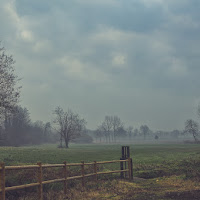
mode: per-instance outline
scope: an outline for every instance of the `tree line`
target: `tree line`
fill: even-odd
[[[20,91],[21,87],[19,84],[20,80],[16,74],[15,75],[15,71],[14,64],[15,62],[12,55],[8,55],[4,47],[2,47],[0,42],[0,145],[13,146],[17,146],[29,144],[40,144],[46,142],[51,142],[56,139],[54,139],[51,123],[49,122],[45,123],[41,121],[31,122],[30,115],[28,109],[24,108],[19,105]]]
[[[151,138],[158,140],[165,137],[169,137],[175,138],[189,134],[193,136],[195,141],[198,142],[199,131],[199,127],[198,123],[191,119],[187,120],[185,123],[185,128],[183,131],[175,130],[171,132],[159,131],[154,132],[146,125],[141,125],[138,129],[131,126],[126,127],[119,116],[106,116],[101,124],[94,131],[86,129],[86,120],[76,113],[69,109],[65,110],[60,107],[55,108],[52,113],[54,117],[52,122],[44,122],[40,121],[32,122],[28,109],[19,105],[20,92],[21,88],[19,84],[20,80],[15,73],[14,64],[15,62],[12,55],[7,55],[4,47],[2,47],[0,42],[0,146],[4,145],[11,146],[29,145],[47,143],[59,141],[59,147],[64,147],[68,148],[70,142],[92,142],[93,138],[100,143],[116,143],[127,139],[131,141],[138,138],[145,140]],[[200,118],[200,106],[198,109],[198,115]]]
[[[188,136],[193,135],[190,131],[185,128],[184,130],[163,131],[154,131],[150,129],[147,125],[142,125],[138,128],[133,129],[133,126],[130,126],[126,127],[120,118],[121,117],[115,116],[105,116],[104,121],[97,128],[97,129],[93,131],[89,131],[92,136],[94,137],[96,142],[101,143],[117,143],[125,141],[131,142],[139,140],[147,141],[152,140],[163,140],[167,139],[174,140],[180,138],[185,138]]]

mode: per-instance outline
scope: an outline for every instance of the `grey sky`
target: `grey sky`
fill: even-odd
[[[155,130],[162,129],[167,130],[182,129],[187,118],[196,118],[195,110],[199,101],[200,71],[200,0],[194,0],[70,0],[36,0],[32,1],[22,0],[1,0],[0,9],[0,38],[8,53],[13,54],[16,61],[16,71],[22,79],[22,89],[21,104],[29,109],[33,120],[52,120],[52,110],[59,105],[66,109],[70,108],[87,119],[89,129],[93,129],[102,122],[105,115],[119,115],[127,126],[131,125],[135,127],[146,124]]]

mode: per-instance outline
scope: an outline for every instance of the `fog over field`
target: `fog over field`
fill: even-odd
[[[120,118],[121,127],[126,131],[125,141],[129,141],[128,131],[137,129],[141,133],[139,137],[145,139],[146,135],[142,130],[142,126],[148,127],[152,136],[149,140],[159,141],[163,136],[167,141],[166,132],[170,133],[179,129],[179,134],[172,135],[172,139],[178,137],[184,140],[188,139],[185,135],[185,122],[189,119],[194,119],[190,125],[197,125],[200,120],[198,116],[198,107],[200,100],[199,89],[200,81],[199,77],[200,71],[200,16],[199,12],[200,4],[199,0],[126,0],[76,0],[70,1],[36,0],[32,1],[20,0],[1,0],[0,11],[0,34],[1,48],[5,47],[5,55],[12,55],[15,62],[13,67],[16,78],[16,85],[22,86],[19,97],[16,102],[19,107],[18,112],[31,122],[30,132],[41,131],[43,135],[49,132],[59,132],[59,121],[55,118],[59,116],[58,107],[63,111],[63,117],[70,108],[72,114],[77,114],[76,123],[82,126],[75,131],[80,133],[84,129],[97,131],[103,127],[106,117],[116,116]],[[115,143],[115,136],[123,135],[123,130],[111,128],[104,126],[104,138],[106,142],[113,139]],[[2,132],[6,126],[4,123],[1,126]],[[193,136],[191,131],[189,138],[194,140]],[[100,139],[93,135],[93,141]],[[6,109],[6,107],[1,103],[0,108]],[[198,134],[199,130],[194,128],[195,134]],[[6,121],[5,113],[1,120]],[[54,141],[56,136],[47,141]],[[105,136],[106,131],[110,133]]]

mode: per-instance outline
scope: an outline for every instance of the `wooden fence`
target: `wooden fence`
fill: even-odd
[[[52,183],[63,182],[64,186],[64,192],[66,195],[67,191],[67,182],[68,180],[81,179],[82,185],[84,188],[85,184],[85,179],[88,177],[94,177],[94,181],[97,181],[98,175],[116,173],[121,173],[121,176],[123,173],[127,173],[130,180],[133,178],[132,164],[132,160],[133,159],[129,158],[125,160],[120,160],[106,161],[86,163],[83,161],[80,163],[68,163],[64,162],[63,164],[48,164],[42,165],[41,161],[36,165],[14,166],[7,166],[3,163],[0,164],[0,200],[5,200],[5,195],[7,191],[10,191],[32,187],[38,187],[38,200],[43,200],[43,185]],[[37,169],[37,182],[28,184],[9,187],[5,187],[5,181],[6,171],[9,170],[21,170],[23,169]],[[43,181],[43,169],[46,168],[54,168],[56,167],[62,167],[63,169],[63,178],[55,179],[51,180]],[[128,163],[128,169],[123,169],[122,167],[118,170],[112,171],[100,172],[97,170],[97,166],[102,164],[106,164],[109,163],[120,163],[120,167],[123,163]],[[68,176],[69,173],[68,168],[70,166],[81,166],[81,175],[79,176]],[[85,174],[85,166],[89,166],[87,165],[93,165],[93,173],[89,174]]]

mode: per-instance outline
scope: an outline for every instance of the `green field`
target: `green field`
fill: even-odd
[[[112,197],[113,193],[118,186],[123,188],[126,183],[130,191],[132,187],[134,192],[139,188],[143,191],[143,195],[146,194],[149,196],[149,191],[157,190],[153,193],[155,197],[151,199],[184,199],[180,192],[180,197],[175,198],[176,196],[176,187],[185,188],[183,192],[191,191],[187,199],[193,198],[192,194],[197,195],[197,199],[200,199],[200,187],[199,183],[200,177],[200,145],[189,144],[185,145],[181,144],[162,144],[158,145],[130,145],[131,155],[133,161],[134,177],[139,177],[147,180],[137,183],[133,181],[132,185],[128,182],[124,183],[120,186],[121,182],[113,182],[113,179],[111,185],[115,185],[115,188],[110,189],[107,193],[108,184],[105,188],[101,188],[102,191],[107,190],[102,194],[106,193]],[[95,161],[118,160],[121,156],[121,145],[76,145],[72,144],[69,149],[60,149],[55,146],[57,145],[46,145],[30,147],[0,147],[0,161],[5,163],[7,165],[15,165],[32,164],[40,161],[43,163],[63,163],[63,161],[67,161],[68,163],[84,161],[87,162]],[[108,164],[100,170],[119,169],[119,164]],[[131,195],[138,199],[144,199],[147,197],[141,197],[142,193],[138,192]],[[112,199],[117,199],[119,195],[123,200],[123,190],[122,193],[118,195],[114,195]],[[98,199],[98,195],[102,196],[100,191],[95,199]],[[128,195],[124,187],[124,195]],[[173,186],[176,182],[175,190]],[[172,196],[171,192],[175,192]],[[169,197],[165,195],[169,193]],[[132,199],[127,197],[125,199]],[[190,188],[185,187],[188,185]],[[87,195],[90,193],[88,190]],[[115,178],[120,175],[116,175]],[[158,191],[160,187],[161,191]],[[166,185],[167,189],[164,187]],[[84,195],[82,194],[83,199]]]
[[[130,145],[131,155],[133,160],[134,170],[134,175],[145,178],[151,178],[159,176],[183,174],[187,172],[187,167],[195,167],[200,166],[200,145],[195,145],[191,144],[185,145],[176,144],[171,145],[164,144],[160,145]],[[97,161],[118,160],[121,156],[121,145],[71,145],[69,149],[60,149],[55,146],[57,145],[46,145],[30,147],[0,147],[0,161],[5,163],[5,165],[13,165],[32,164],[37,162],[48,163],[63,163],[65,160],[69,163],[82,161],[89,162],[96,160]]]

